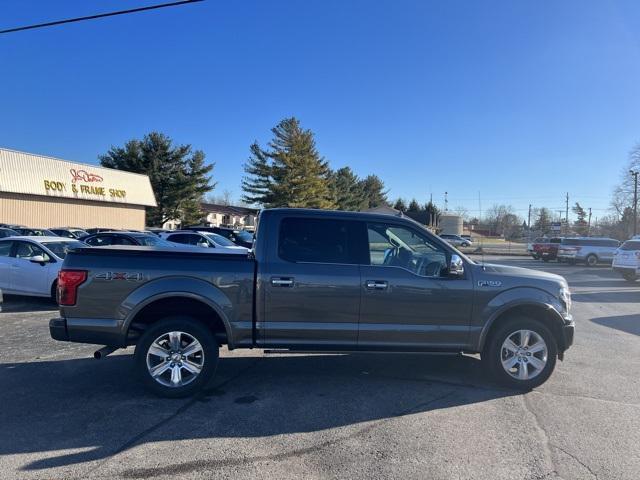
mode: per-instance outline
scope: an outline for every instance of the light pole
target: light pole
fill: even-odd
[[[638,181],[638,175],[640,172],[632,170],[630,170],[630,174],[634,177],[634,196],[633,207],[634,215],[633,236],[637,235],[637,226],[638,222],[637,215],[637,203]]]

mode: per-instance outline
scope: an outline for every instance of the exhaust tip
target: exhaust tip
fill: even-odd
[[[93,355],[95,360],[99,360],[107,356],[113,352],[118,348],[116,347],[105,346],[100,349],[95,351]]]

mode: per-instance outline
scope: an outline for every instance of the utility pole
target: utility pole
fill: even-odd
[[[565,222],[566,220],[565,234],[568,234],[569,230],[568,214],[569,208],[569,195],[567,191],[566,196],[566,205]]]
[[[634,177],[634,203],[633,207],[634,215],[633,236],[637,235],[637,227],[638,223],[637,212],[637,202],[638,180],[638,176],[639,172],[637,171],[630,170],[630,174]]]
[[[588,224],[587,236],[590,236],[590,228],[591,224],[592,208],[590,207],[589,206]]]
[[[531,219],[531,212],[532,206],[533,205],[529,204],[528,214],[528,218],[527,225],[529,232],[531,229],[530,221]]]

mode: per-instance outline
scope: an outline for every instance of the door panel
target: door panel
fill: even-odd
[[[41,264],[31,262],[29,258],[40,255],[50,258],[41,248],[29,242],[16,242],[15,257],[11,270],[11,276],[12,290],[16,292],[23,292],[28,294],[45,295],[50,295],[49,275],[50,263]]]
[[[469,333],[472,303],[472,282],[468,279],[430,278],[419,276],[403,268],[390,266],[361,266],[361,272],[363,280],[358,344],[362,347],[389,347],[413,349],[447,347],[466,344]],[[387,288],[369,288],[368,281],[386,282]]]
[[[268,345],[316,346],[329,345],[356,345],[357,341],[360,291],[360,278],[359,267],[354,265],[296,264],[279,264],[271,269],[269,277],[265,282],[265,317],[267,322],[266,341]]]
[[[319,348],[332,346],[355,347],[357,342],[361,287],[360,267],[354,253],[353,244],[358,226],[353,222],[306,217],[306,218],[283,218],[274,236],[278,243],[269,262],[263,265],[263,271],[268,273],[261,281],[264,291],[265,344],[271,346]]]
[[[469,274],[464,278],[447,276],[447,267],[450,256],[449,250],[424,232],[402,225],[379,223],[370,223],[367,227],[369,247],[369,265],[361,265],[362,293],[358,345],[363,348],[425,349],[440,348],[452,348],[464,345],[468,342],[473,300],[473,285]]]
[[[11,241],[2,241],[0,244],[0,288],[6,292],[8,292],[11,288],[11,268],[15,259],[10,255],[12,250],[13,242]]]

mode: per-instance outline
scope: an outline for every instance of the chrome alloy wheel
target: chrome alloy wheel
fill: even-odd
[[[164,386],[175,388],[187,385],[196,379],[204,367],[205,358],[203,348],[199,341],[190,334],[179,331],[171,331],[163,334],[154,340],[147,351],[146,360],[147,368],[150,375],[154,380]]]
[[[530,330],[517,330],[507,336],[500,350],[501,362],[504,369],[510,376],[518,380],[529,380],[534,378],[540,374],[547,364],[548,354],[547,346],[543,338],[535,332]]]

